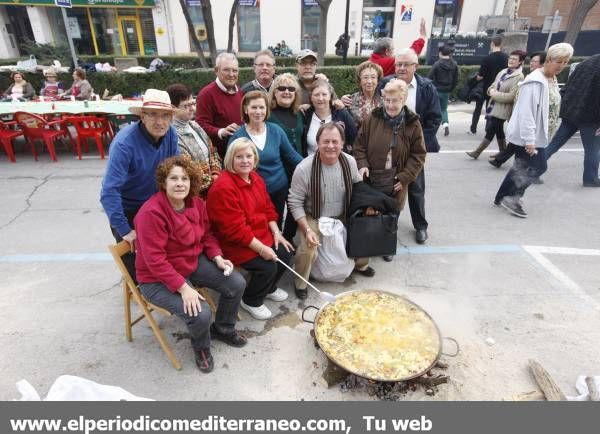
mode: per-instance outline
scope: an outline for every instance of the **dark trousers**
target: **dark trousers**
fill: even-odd
[[[428,223],[425,217],[425,183],[424,166],[415,181],[408,185],[408,201],[413,227],[417,230],[426,230],[428,227]]]
[[[284,213],[289,191],[289,187],[284,188],[269,194],[278,214],[279,218],[277,223],[285,238],[291,243],[295,235],[297,228],[297,224],[291,213],[287,212],[284,220]]]
[[[470,129],[472,133],[476,133],[477,127],[480,118],[481,112],[485,101],[485,103],[486,110],[489,102],[489,96],[485,95],[484,99],[475,101],[475,108],[473,112],[472,118],[472,122],[470,128]]]
[[[514,155],[517,148],[520,148],[512,143],[508,143],[507,147],[503,150],[502,150],[493,156],[493,158],[501,164],[503,164]]]
[[[486,123],[485,132],[486,132],[485,137],[487,140],[492,141],[495,136],[498,141],[505,140],[504,126],[505,120],[491,116]]]
[[[506,175],[495,197],[495,202],[498,203],[506,196],[513,196],[522,197],[526,189],[530,186],[534,179],[544,173],[547,167],[544,148],[537,148],[537,154],[531,156],[526,152],[524,147],[520,146],[515,146],[515,160],[513,166]]]
[[[551,140],[546,150],[546,159],[548,160],[555,153],[579,130],[584,150],[584,159],[583,182],[596,182],[598,179],[598,175],[600,159],[600,137],[595,136],[595,131],[599,128],[596,126],[578,126],[565,119],[561,119],[561,124]]]
[[[135,262],[135,253],[131,252],[124,255],[122,257],[123,262],[134,282],[137,283],[136,275]],[[132,229],[134,226],[133,220],[140,208],[128,211],[124,211],[126,217],[129,224]],[[111,231],[116,241],[119,242],[123,240],[123,239],[113,227],[111,227]]]
[[[257,307],[263,305],[266,295],[275,291],[277,282],[286,270],[284,266],[278,262],[268,261],[259,256],[240,264],[240,267],[250,272],[251,276],[243,295],[243,301],[249,306]],[[281,243],[277,249],[273,248],[280,259],[289,265],[293,256],[292,252],[288,252]]]
[[[235,271],[227,277],[219,268],[202,253],[198,259],[197,269],[188,278],[188,283],[192,285],[211,288],[220,294],[214,325],[218,332],[229,334],[233,334],[240,302],[245,286],[245,281],[241,274]],[[210,347],[209,327],[212,314],[210,308],[206,302],[201,302],[201,313],[195,317],[184,313],[182,298],[178,292],[172,293],[163,283],[144,283],[140,285],[141,292],[148,301],[166,309],[182,319],[186,324],[190,333],[192,346],[196,350]]]

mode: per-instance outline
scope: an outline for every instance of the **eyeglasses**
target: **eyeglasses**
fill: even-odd
[[[281,92],[287,91],[291,92],[295,92],[296,90],[297,89],[293,86],[279,86],[275,89]]]
[[[396,67],[405,68],[407,68],[411,66],[416,65],[416,63],[405,63],[399,62],[395,64]]]
[[[258,63],[260,64],[254,63],[254,66],[261,68],[270,68],[274,67],[274,64],[266,63]]]

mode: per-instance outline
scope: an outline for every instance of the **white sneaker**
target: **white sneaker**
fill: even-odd
[[[253,317],[260,320],[264,320],[268,319],[272,317],[272,313],[263,303],[261,306],[257,307],[250,306],[241,301],[240,306],[245,310]]]
[[[274,292],[267,294],[266,298],[277,302],[281,302],[287,299],[288,297],[288,293],[280,288],[276,288]]]

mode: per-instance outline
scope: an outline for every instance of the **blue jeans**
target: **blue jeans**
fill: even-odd
[[[513,196],[522,197],[526,189],[532,184],[533,180],[546,171],[547,166],[544,148],[537,148],[537,154],[531,156],[526,152],[524,147],[520,146],[515,146],[515,159],[512,167],[505,177],[495,197],[495,203],[499,203],[504,196]]]
[[[578,126],[563,118],[561,124],[551,140],[546,150],[546,157],[547,161],[555,152],[557,152],[579,129],[584,150],[584,159],[583,182],[596,182],[598,179],[598,174],[600,159],[600,137],[594,135],[599,126]]]

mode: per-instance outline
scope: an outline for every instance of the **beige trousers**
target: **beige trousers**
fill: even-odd
[[[309,246],[306,237],[304,233],[299,232],[300,240],[294,259],[294,267],[295,271],[307,280],[309,280],[311,268],[317,258],[318,254],[317,246]],[[318,221],[307,215],[306,217],[308,225],[311,229],[320,239],[321,235],[318,226]],[[362,270],[368,266],[369,258],[355,258],[355,268]],[[296,288],[303,289],[307,287],[307,284],[297,277],[295,279],[295,284]]]

